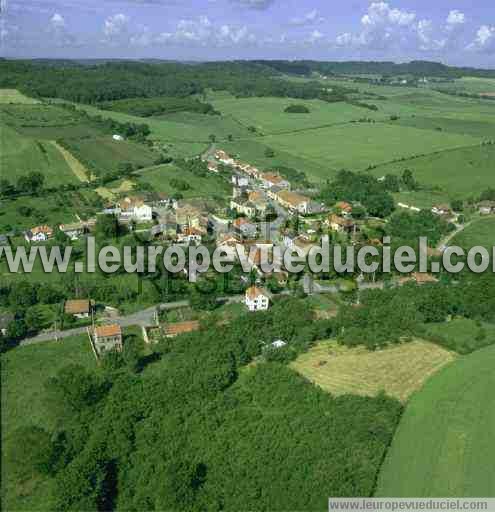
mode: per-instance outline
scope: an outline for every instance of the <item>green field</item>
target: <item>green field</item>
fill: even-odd
[[[157,157],[157,154],[143,144],[139,144],[131,141],[114,141],[110,135],[93,138],[71,139],[66,140],[70,151],[75,157],[97,174],[104,174],[107,172],[117,170],[120,163],[124,162],[128,162],[136,166],[143,167],[151,166]]]
[[[34,196],[2,200],[2,206],[0,210],[0,232],[8,232],[14,229],[20,231],[42,224],[47,224],[53,227],[63,223],[77,222],[76,214],[85,219],[93,216],[101,201],[94,190],[82,190],[75,193],[60,192],[49,194],[44,194],[42,198]]]
[[[454,134],[440,133],[406,127],[395,127],[381,123],[358,123],[309,131],[297,134],[279,135],[266,137],[262,140],[266,145],[278,150],[297,156],[316,164],[325,166],[328,172],[313,177],[323,180],[334,172],[344,168],[356,171],[363,170],[370,166],[402,158],[409,158],[416,155],[445,149],[472,145],[478,142],[476,138]]]
[[[372,171],[374,175],[378,177],[388,174],[401,174],[404,169],[410,169],[420,183],[427,186],[436,185],[453,197],[466,198],[472,195],[478,196],[480,192],[495,185],[495,169],[493,165],[495,154],[495,145],[486,145],[458,149],[425,156],[410,161],[381,165]],[[426,133],[432,133],[425,130],[417,130]]]
[[[376,497],[495,497],[495,445],[493,441],[493,426],[495,422],[495,346],[491,346],[457,360],[432,377],[418,393],[413,396],[404,414],[379,476]]]
[[[390,121],[390,124],[404,126],[408,126],[421,129],[470,135],[484,139],[495,139],[495,122],[489,122],[485,120],[457,119],[453,119],[446,117],[427,117],[414,115],[401,118],[395,121]]]
[[[2,372],[1,376],[2,390],[1,408],[2,412],[2,444],[6,441],[15,429],[25,425],[34,424],[51,430],[54,426],[54,418],[47,418],[43,384],[60,369],[69,364],[79,364],[89,368],[94,368],[96,363],[86,335],[63,339],[65,340],[57,342],[45,342],[41,344],[16,348],[2,355]],[[37,477],[27,481],[21,486],[14,486],[10,476],[9,467],[3,462],[2,467],[2,502],[4,510],[23,510],[27,511],[54,510],[50,501],[51,482],[49,478]]]
[[[336,103],[328,103],[318,100],[304,100],[285,98],[231,98],[213,101],[215,108],[246,126],[254,126],[261,134],[272,134],[297,131],[315,127],[333,125],[348,122],[352,120],[357,120],[368,115],[368,110],[342,102]],[[292,104],[299,104],[304,105],[310,110],[309,114],[289,114],[284,112],[285,108]]]
[[[95,125],[82,118],[79,114],[70,111],[55,105],[41,104],[30,105],[28,104],[13,104],[11,105],[0,105],[0,114],[3,123],[13,128],[19,133],[28,137],[44,140],[56,140],[62,138],[75,138],[102,135],[103,131]]]
[[[495,246],[495,217],[487,217],[485,218],[481,218],[471,224],[464,230],[460,233],[452,240],[451,245],[456,245],[464,248],[469,249],[475,246],[482,246],[491,249]]]
[[[0,142],[0,170],[2,177],[15,182],[19,176],[25,175],[33,171],[37,171],[43,173],[45,177],[45,184],[48,186],[57,186],[70,183],[75,184],[79,183],[79,181],[72,171],[61,153],[50,143],[46,141],[40,141],[22,136],[14,130],[6,126],[1,126]]]
[[[146,123],[150,128],[151,132],[150,138],[155,141],[161,143],[167,142],[198,143],[209,143],[209,135],[216,134],[219,139],[225,138],[230,134],[237,136],[243,135],[248,136],[247,130],[241,125],[229,118],[224,116],[208,116],[199,114],[183,113],[172,114],[155,118],[147,118],[139,117],[117,112],[102,110],[92,106],[84,105],[78,105],[78,109],[83,109],[91,115],[99,115],[105,118],[110,118],[120,122],[128,122],[140,124]]]
[[[172,195],[179,191],[185,198],[196,197],[211,198],[217,196],[226,196],[231,191],[225,180],[217,176],[210,174],[204,177],[200,177],[171,165],[163,165],[143,172],[138,179],[138,184],[143,183],[150,184],[156,192],[160,192]],[[174,179],[185,181],[191,187],[187,190],[177,190],[170,181]]]

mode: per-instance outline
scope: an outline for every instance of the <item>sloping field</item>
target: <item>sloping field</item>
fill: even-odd
[[[495,423],[495,346],[491,346],[458,359],[431,378],[419,392],[413,396],[402,418],[378,479],[376,496],[413,497],[495,497],[495,443],[493,439],[493,427]]]
[[[318,100],[305,100],[285,98],[273,98],[257,98],[225,99],[214,101],[214,106],[225,115],[231,116],[246,126],[254,126],[261,133],[265,134],[295,131],[315,127],[332,125],[357,120],[368,115],[368,110],[341,102],[337,103],[328,103]],[[289,114],[284,112],[285,107],[293,104],[304,105],[311,111],[306,114]]]
[[[493,164],[495,157],[495,146],[491,145],[479,146],[465,148],[429,155],[405,162],[394,163],[380,166],[372,171],[374,175],[378,177],[388,174],[401,174],[404,169],[410,169],[420,183],[427,185],[438,185],[453,197],[464,198],[474,194],[478,195],[482,190],[495,186],[495,168]],[[431,133],[424,130],[425,133]]]
[[[407,127],[392,126],[382,123],[356,123],[292,134],[278,135],[264,137],[263,143],[274,148],[316,164],[326,166],[328,172],[313,177],[325,179],[333,172],[344,168],[355,171],[364,170],[371,165],[375,165],[402,158],[409,158],[416,155],[430,153],[435,151],[478,144],[480,139],[469,136],[431,131]]]
[[[16,103],[27,104],[33,104],[40,103],[36,100],[28,97],[24,95],[15,89],[0,89],[0,104]]]
[[[452,240],[451,245],[456,245],[464,248],[469,249],[475,246],[482,246],[491,249],[495,246],[495,216],[482,218],[474,222],[467,227]]]
[[[204,197],[227,196],[230,191],[228,184],[221,178],[211,174],[204,177],[199,177],[193,174],[180,169],[172,165],[163,165],[146,171],[141,174],[138,180],[141,183],[145,183],[151,185],[155,191],[169,194],[173,194],[179,192],[185,197]],[[190,188],[184,190],[175,186],[177,181],[187,184]]]
[[[218,132],[218,138],[227,137],[228,134],[237,135],[243,134],[247,136],[247,131],[242,126],[235,123],[232,119],[221,116],[215,116],[205,115],[201,117],[201,121],[198,124],[198,114],[172,114],[168,116],[163,116],[155,118],[147,118],[139,117],[117,112],[103,110],[87,105],[78,105],[78,108],[85,110],[91,115],[99,115],[105,118],[110,118],[120,122],[130,122],[140,124],[146,124],[150,127],[151,133],[151,139],[164,142],[166,141],[179,142],[200,143],[209,142],[209,136]]]
[[[282,166],[291,167],[303,171],[309,176],[323,176],[327,173],[331,174],[323,162],[311,161],[298,155],[297,153],[290,153],[286,151],[277,150],[274,157],[266,157],[265,152],[270,145],[267,137],[258,137],[260,138],[247,139],[233,142],[222,143],[221,148],[240,159],[251,163],[262,169],[276,168],[278,166]]]
[[[70,364],[77,364],[93,369],[96,363],[89,344],[87,335],[65,338],[62,342],[53,341],[14,349],[2,355],[2,374],[1,378],[2,390],[2,442],[6,441],[15,429],[27,425],[32,424],[49,429],[53,428],[55,418],[48,417],[46,413],[46,393],[44,387],[45,382],[63,367]],[[16,480],[11,478],[11,469],[3,460],[2,467],[2,505],[5,510],[54,510],[54,505],[50,500],[53,480],[48,477],[34,477],[26,481],[21,485],[14,485]]]
[[[90,172],[85,168],[83,164],[76,159],[71,153],[61,146],[55,141],[51,141],[51,144],[61,153],[68,165],[71,169],[76,177],[82,182],[89,182]]]
[[[117,169],[119,164],[123,162],[127,162],[144,167],[152,165],[157,155],[150,150],[147,146],[130,141],[124,141],[116,142],[109,135],[102,137],[79,139],[68,139],[66,140],[74,157],[83,162],[89,167],[103,173]]]
[[[56,186],[69,183],[79,183],[77,179],[64,158],[57,148],[45,141],[39,141],[19,135],[15,130],[5,126],[1,126],[0,131],[0,173],[2,177],[14,182],[21,176],[33,171],[39,171],[45,175],[46,184],[50,186]]]
[[[22,135],[38,139],[49,140],[55,140],[60,138],[83,137],[100,135],[103,133],[101,129],[89,122],[78,114],[54,105],[40,104],[12,104],[0,105],[0,116],[5,124],[13,128]]]
[[[375,396],[383,390],[386,394],[405,402],[411,394],[421,388],[425,381],[441,368],[456,358],[452,353],[434,344],[423,341],[415,341],[372,352],[364,348],[350,348],[339,346],[335,341],[326,341],[319,344],[306,353],[301,355],[292,365],[294,369],[314,383],[333,394],[340,395],[349,393],[370,396]]]
[[[407,126],[421,129],[432,130],[455,133],[477,137],[481,139],[495,139],[495,117],[492,123],[486,120],[456,119],[451,119],[447,117],[433,117],[410,116],[402,117],[395,121],[390,121],[390,124],[403,126]]]

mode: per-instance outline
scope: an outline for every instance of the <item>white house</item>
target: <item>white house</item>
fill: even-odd
[[[270,300],[267,292],[263,289],[255,286],[251,286],[246,290],[245,297],[245,304],[249,311],[263,311],[268,309]]]
[[[127,197],[120,203],[121,213],[122,217],[127,218],[135,220],[139,222],[147,222],[152,220],[153,211],[151,206],[145,204],[143,200],[139,198]]]
[[[177,233],[177,241],[180,243],[191,243],[200,244],[202,240],[202,236],[205,235],[203,231],[193,227],[186,227],[182,233]]]
[[[124,137],[120,135],[116,134],[114,134],[112,138],[113,138],[114,141],[123,141],[124,139]]]
[[[39,242],[46,241],[53,236],[53,230],[48,226],[45,225],[41,226],[36,226],[29,230],[25,233],[25,237],[26,241],[31,242]]]
[[[269,172],[261,175],[260,180],[261,180],[261,184],[263,188],[269,189],[275,186],[281,189],[290,189],[290,183],[279,175],[274,173]]]
[[[233,174],[231,180],[232,180],[232,184],[237,187],[247,187],[249,184],[249,178],[238,174]]]

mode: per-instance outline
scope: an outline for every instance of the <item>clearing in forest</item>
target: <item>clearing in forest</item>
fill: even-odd
[[[306,353],[301,355],[292,365],[294,369],[314,383],[335,395],[352,394],[375,396],[383,391],[388,395],[405,402],[411,394],[420,389],[426,380],[444,366],[454,360],[456,355],[432,343],[418,340],[400,344],[382,350],[370,351],[364,347],[348,348],[340,345],[335,341],[323,341]]]

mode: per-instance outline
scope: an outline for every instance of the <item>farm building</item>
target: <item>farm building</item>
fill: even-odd
[[[90,315],[92,308],[92,302],[88,299],[77,299],[73,300],[68,300],[65,302],[64,309],[65,314],[73,316],[77,318],[86,318]]]

